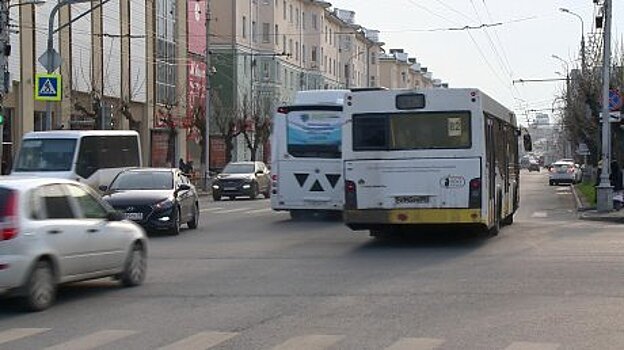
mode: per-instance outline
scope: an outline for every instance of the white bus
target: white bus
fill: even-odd
[[[315,90],[298,92],[292,105],[280,107],[273,119],[271,139],[271,162],[272,184],[271,207],[277,211],[289,211],[294,219],[309,213],[341,213],[343,206],[343,187],[341,153],[342,142],[343,106],[344,97],[350,90]]]
[[[344,218],[346,225],[355,230],[370,230],[371,236],[380,236],[415,227],[446,227],[467,226],[497,234],[501,225],[513,224],[513,216],[519,205],[519,177],[518,138],[521,134],[513,113],[477,89],[426,89],[365,92],[346,95],[343,153],[345,185],[345,203]],[[531,149],[530,136],[525,134],[524,148]]]
[[[96,189],[101,185],[109,185],[113,178],[122,170],[126,168],[142,166],[141,149],[139,135],[136,131],[82,131],[72,130],[64,131],[53,131],[31,132],[24,134],[14,164],[11,175],[30,175],[62,178],[76,180],[87,184]]]

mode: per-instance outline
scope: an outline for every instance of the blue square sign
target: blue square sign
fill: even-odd
[[[61,101],[61,74],[48,74],[40,73],[36,74],[35,85],[35,100],[42,101]]]

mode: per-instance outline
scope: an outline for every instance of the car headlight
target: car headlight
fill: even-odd
[[[173,207],[174,203],[171,199],[166,199],[153,205],[153,209],[158,210],[164,210],[169,209]]]
[[[243,189],[247,189],[251,188],[251,184],[247,183],[242,186]]]
[[[212,187],[214,189],[218,189],[221,187],[217,184],[213,184]]]

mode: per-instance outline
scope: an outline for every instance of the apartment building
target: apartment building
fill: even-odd
[[[448,85],[444,84],[439,80],[434,80],[432,74],[426,67],[422,67],[415,58],[410,58],[408,53],[401,49],[391,49],[388,54],[384,54],[379,58],[380,66],[381,85],[388,88],[393,89],[423,88],[442,87],[448,87]]]
[[[313,89],[332,89],[348,87],[366,87],[379,85],[379,66],[377,58],[382,51],[382,44],[378,39],[378,32],[368,30],[354,23],[354,12],[334,9],[329,2],[314,0],[233,0],[212,2],[213,14],[211,56],[216,73],[212,82],[212,93],[219,102],[220,110],[215,112],[215,119],[223,119],[222,113],[236,115],[254,108],[274,110],[276,106],[290,102],[297,91]],[[243,138],[239,137],[230,148],[215,144],[215,149],[231,151],[233,159],[251,159]],[[212,138],[218,141],[225,131],[215,120]],[[215,165],[226,158],[223,154],[214,154]],[[270,108],[253,106],[258,103],[268,104]]]
[[[55,18],[54,48],[60,55],[63,62],[57,71],[62,77],[62,101],[51,103],[51,120],[46,119],[46,103],[34,100],[35,74],[46,72],[38,60],[46,49],[48,30],[46,25],[51,12],[57,2],[48,1],[41,5],[13,6],[10,12],[11,25],[19,33],[12,33],[10,38],[13,49],[8,61],[12,84],[10,93],[4,99],[7,124],[4,129],[4,162],[9,164],[24,132],[53,129],[133,129],[140,132],[145,163],[157,166],[170,166],[179,157],[199,160],[198,132],[190,124],[191,112],[202,101],[205,78],[205,0],[110,0],[99,5],[95,2],[61,6]]]

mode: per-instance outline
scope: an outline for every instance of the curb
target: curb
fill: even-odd
[[[573,195],[575,200],[575,204],[577,211],[583,211],[587,209],[584,207],[582,202],[577,192],[576,187],[575,185],[571,185]]]

